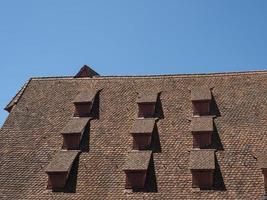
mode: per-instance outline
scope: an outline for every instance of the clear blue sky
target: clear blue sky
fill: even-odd
[[[19,89],[30,77],[39,76],[74,75],[83,64],[87,64],[91,66],[102,75],[129,75],[183,73],[235,71],[267,69],[267,0],[104,0],[45,0],[41,1],[31,0],[0,0],[0,90],[1,94],[0,103],[0,126],[8,114],[2,109]]]

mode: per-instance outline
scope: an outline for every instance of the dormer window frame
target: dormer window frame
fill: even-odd
[[[158,99],[159,93],[157,92],[153,93],[140,93],[137,98],[138,110],[138,118],[151,118],[155,117],[156,113],[156,106]]]
[[[144,189],[145,187],[145,183],[147,174],[147,170],[125,170],[126,177],[125,182],[125,189]]]
[[[79,150],[80,148],[80,143],[82,139],[84,132],[85,132],[91,118],[72,118],[63,129],[61,132],[61,134],[63,137],[63,144],[62,149],[69,150]]]
[[[92,107],[93,103],[91,102],[80,102],[78,103],[74,103],[75,109],[74,113],[74,117],[87,117],[91,116],[92,112]],[[85,111],[87,112],[84,112]]]
[[[152,151],[133,151],[129,152],[126,158],[126,160],[123,167],[123,170],[125,174],[125,189],[144,189],[149,165],[152,153]]]
[[[96,95],[97,95],[98,91],[93,89],[89,90],[88,88],[88,90],[84,90],[79,92],[78,94],[72,102],[74,106],[74,117],[90,117],[94,114],[92,112],[95,99]]]
[[[152,135],[155,129],[156,123],[156,119],[152,118],[147,118],[143,119],[136,119],[134,124],[130,132],[133,138],[133,150],[147,150],[151,148],[151,145]]]
[[[192,188],[198,188],[201,190],[208,190],[213,188],[213,180],[215,168],[215,150],[213,149],[200,149],[198,150],[194,149],[190,151],[190,161],[189,166],[192,176]]]
[[[71,169],[76,158],[79,155],[80,151],[78,150],[72,150],[64,151],[66,150],[61,150],[54,156],[52,160],[47,167],[46,166],[45,172],[48,176],[47,189],[51,189],[54,191],[63,191],[67,183]]]
[[[208,190],[213,188],[213,184],[214,170],[212,169],[208,170],[191,170],[192,176],[192,188],[199,188],[201,190]]]
[[[147,150],[151,148],[151,143],[152,133],[131,133],[133,137],[133,150]]]
[[[211,104],[212,96],[211,91],[209,88],[197,87],[196,87],[191,89],[191,98],[193,114],[195,116],[201,116],[210,115]]]
[[[214,131],[213,118],[214,117],[209,117],[204,116],[200,117],[193,117],[191,121],[191,130],[193,137],[193,148],[198,148],[202,149],[205,148],[209,148],[212,144],[212,135]]]

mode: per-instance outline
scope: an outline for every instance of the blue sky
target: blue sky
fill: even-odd
[[[8,115],[2,110],[16,92],[30,77],[39,76],[74,75],[84,63],[91,66],[102,75],[129,75],[185,73],[258,70],[266,69],[267,63],[267,0],[147,0],[45,0],[41,1],[31,0],[0,0],[0,101],[0,126]]]

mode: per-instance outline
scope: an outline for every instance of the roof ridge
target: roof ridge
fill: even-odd
[[[9,112],[11,112],[12,109],[14,105],[16,105],[23,94],[30,81],[33,79],[31,77],[21,88],[16,94],[10,101],[6,106],[4,109],[5,110]]]
[[[256,70],[252,71],[242,71],[224,72],[220,72],[202,73],[198,73],[178,74],[162,74],[142,75],[114,75],[100,76],[89,78],[85,77],[81,78],[74,78],[77,79],[90,79],[90,80],[94,79],[98,79],[117,78],[156,78],[175,77],[181,78],[190,77],[196,77],[215,76],[231,76],[244,75],[263,74],[267,73],[267,70]],[[33,77],[30,79],[74,79],[73,76],[49,76],[47,77]]]

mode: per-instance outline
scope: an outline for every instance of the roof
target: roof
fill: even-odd
[[[140,93],[137,98],[137,103],[156,103],[158,95],[158,93],[157,92],[151,93],[153,92],[150,92],[146,93]]]
[[[190,159],[189,168],[192,170],[214,170],[215,168],[215,158],[214,149],[199,149],[195,150],[191,150],[190,153]]]
[[[151,157],[152,151],[148,151],[148,150],[146,151],[135,151],[129,152],[126,158],[125,162],[123,166],[123,170],[127,171],[136,170],[147,170],[149,165],[149,162]]]
[[[204,87],[193,87],[191,90],[191,100],[194,101],[209,100],[211,100],[212,96],[211,98],[211,93],[210,88]]]
[[[22,95],[27,86],[30,81],[30,79],[28,82],[23,85],[23,86],[18,92],[12,99],[4,109],[9,112],[12,110],[13,106],[15,106],[18,101]]]
[[[66,125],[61,132],[63,134],[71,134],[78,133],[82,134],[82,133],[84,130],[86,126],[91,118],[81,117],[83,118],[72,118]]]
[[[97,92],[96,90],[92,89],[91,90],[87,89],[87,90],[80,91],[76,97],[74,98],[73,103],[85,103],[89,102],[91,103],[94,99]]]
[[[152,133],[154,129],[155,125],[155,121],[157,120],[152,118],[150,119],[145,118],[147,119],[136,119],[133,126],[131,130],[131,133]]]
[[[49,164],[45,170],[45,172],[49,173],[50,172],[69,172],[69,171],[71,168],[73,162],[79,153],[80,151],[75,150],[71,150],[65,151],[63,150],[58,152]]]
[[[191,123],[191,131],[194,132],[212,132],[213,130],[213,119],[212,117],[208,117],[204,116],[206,117],[202,116],[204,117],[193,117]]]
[[[26,199],[33,200],[91,199],[183,199],[187,200],[202,199],[260,199],[264,192],[264,182],[261,171],[253,153],[266,147],[267,136],[266,131],[266,118],[267,71],[262,72],[248,72],[182,75],[124,76],[107,76],[79,78],[67,77],[52,77],[32,78],[2,127],[0,131],[0,199]],[[82,152],[79,156],[76,176],[77,182],[75,193],[53,193],[46,190],[47,176],[43,171],[62,147],[63,141],[61,131],[73,117],[73,100],[78,92],[87,89],[103,90],[99,94],[99,117],[90,121],[90,131],[87,139],[89,148],[89,152]],[[136,104],[137,92],[144,91],[162,91],[160,95],[162,116],[157,122],[159,146],[162,150],[154,152],[152,161],[154,170],[154,179],[157,186],[157,192],[125,192],[125,174],[122,169],[127,154],[132,148],[133,139],[130,132],[138,114],[138,108]],[[211,105],[211,111],[217,113],[213,123],[217,131],[212,140],[216,141],[215,147],[221,147],[216,151],[215,190],[192,192],[192,175],[189,168],[190,154],[193,144],[193,139],[190,128],[192,113],[192,104],[189,89],[197,86],[212,87],[214,101]]]

